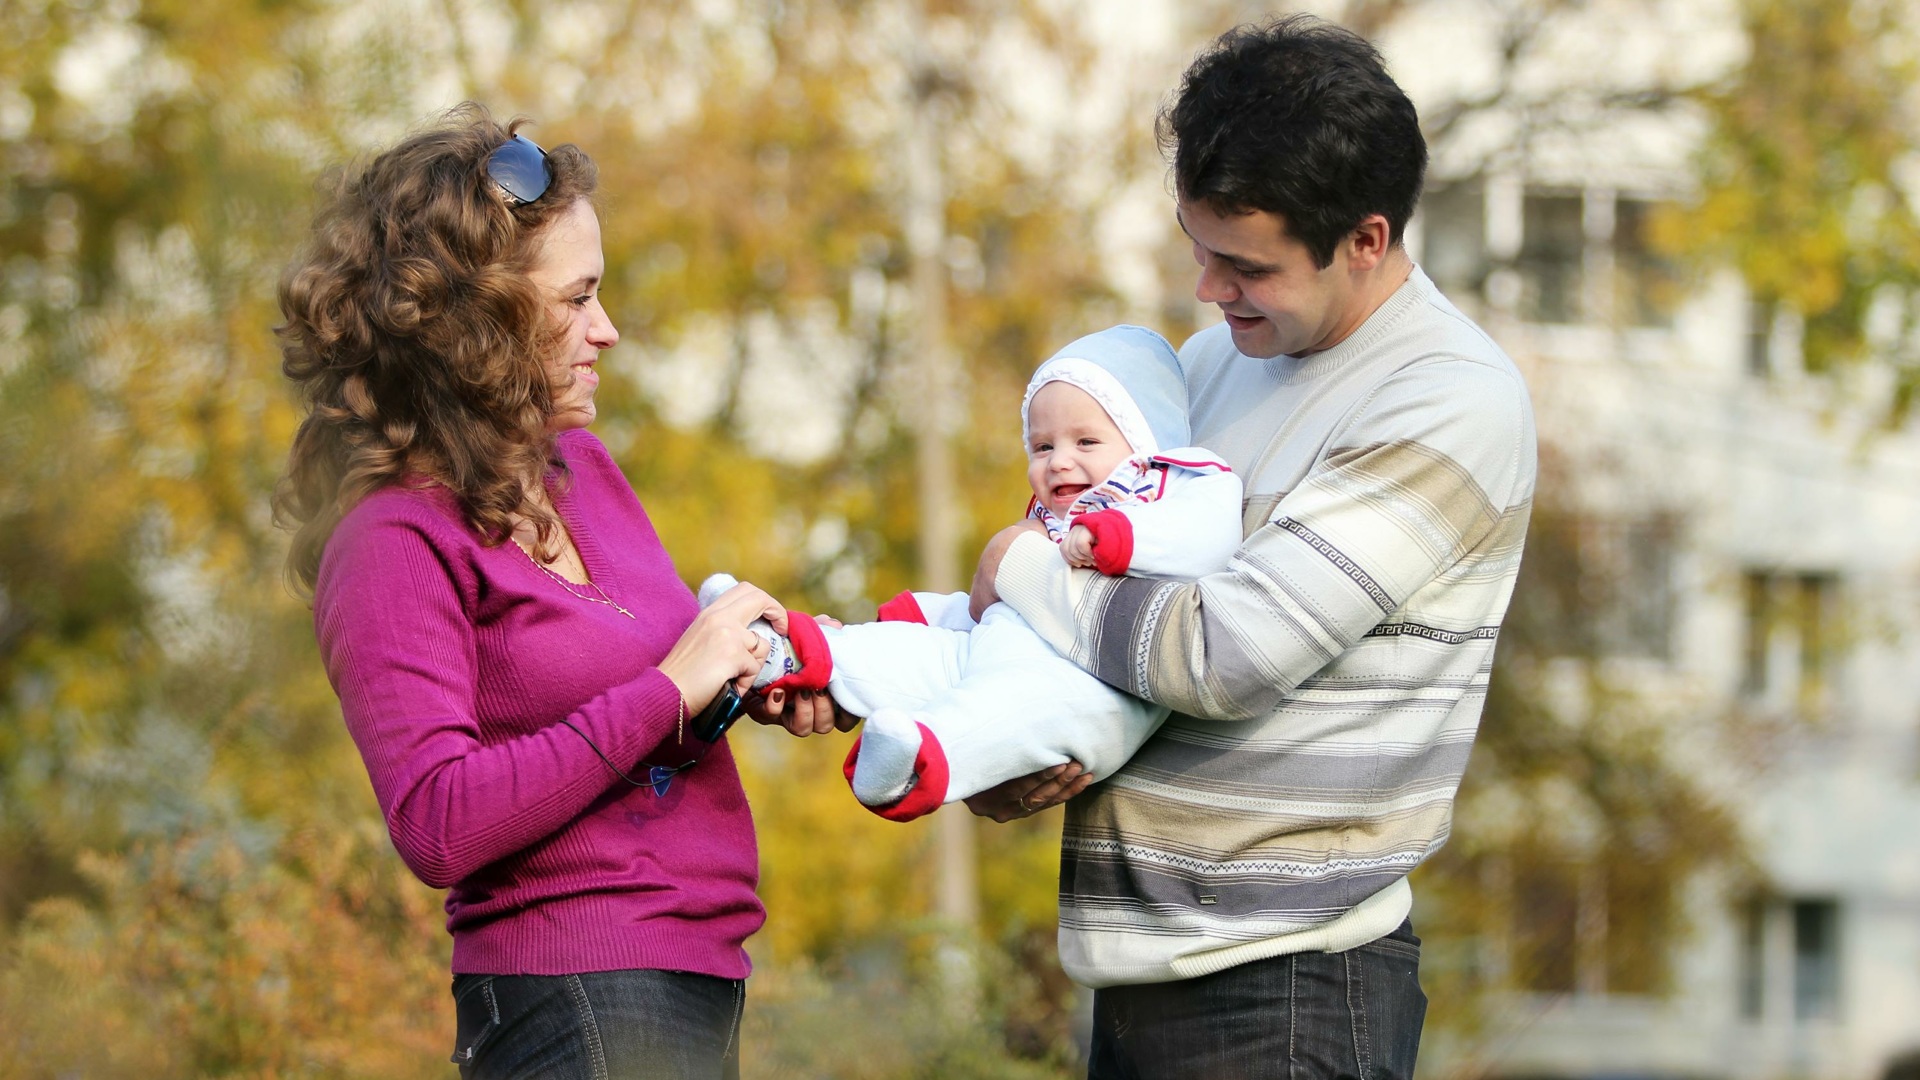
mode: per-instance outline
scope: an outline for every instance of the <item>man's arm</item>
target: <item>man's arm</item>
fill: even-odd
[[[992,579],[995,591],[1064,654],[1111,684],[1189,715],[1234,720],[1267,714],[1278,700],[1353,645],[1439,576],[1484,573],[1486,561],[1517,558],[1534,478],[1533,431],[1524,389],[1512,375],[1465,360],[1423,365],[1384,381],[1343,433],[1325,465],[1279,502],[1268,522],[1248,537],[1224,571],[1187,582],[1111,578],[1067,568],[1050,546],[1017,534],[995,537],[1004,546]],[[1484,611],[1435,611],[1424,615],[1447,623],[1442,632],[1475,630]]]

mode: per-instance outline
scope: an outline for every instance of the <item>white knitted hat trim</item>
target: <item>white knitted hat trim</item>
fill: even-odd
[[[1083,390],[1102,406],[1136,455],[1152,455],[1160,452],[1143,412],[1115,375],[1094,361],[1075,357],[1055,357],[1041,366],[1030,381],[1021,408],[1023,449],[1027,446],[1030,430],[1029,410],[1033,397],[1047,382],[1066,382]]]

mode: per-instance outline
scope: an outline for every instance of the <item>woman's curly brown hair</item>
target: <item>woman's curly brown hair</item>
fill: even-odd
[[[434,482],[453,492],[469,526],[492,545],[508,538],[516,515],[531,521],[543,546],[559,523],[527,490],[555,461],[549,424],[556,392],[546,361],[556,342],[550,303],[528,277],[543,229],[596,188],[596,166],[577,146],[563,145],[548,151],[553,183],[536,201],[512,208],[483,173],[488,155],[510,139],[521,120],[503,128],[482,107],[469,102],[355,170],[331,174],[307,244],[280,281],[282,368],[307,407],[273,500],[276,520],[295,529],[287,569],[300,590],[311,593],[326,542],[343,515],[368,495],[393,483]]]

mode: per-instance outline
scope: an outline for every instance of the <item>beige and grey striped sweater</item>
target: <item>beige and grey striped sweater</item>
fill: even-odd
[[[1175,714],[1126,766],[1068,805],[1062,852],[1060,954],[1068,974],[1091,987],[1194,977],[1250,960],[1293,952],[1352,948],[1393,930],[1411,907],[1405,875],[1442,845],[1483,704],[1497,632],[1517,573],[1535,479],[1535,437],[1528,393],[1511,360],[1416,268],[1406,283],[1342,344],[1304,359],[1242,357],[1222,325],[1197,334],[1182,351],[1196,443],[1220,453],[1247,484],[1246,539],[1226,571],[1189,582],[1107,577],[1068,569],[1051,543],[1025,536],[1009,550],[996,578],[1000,593],[1054,646],[1108,682],[1172,708]]]

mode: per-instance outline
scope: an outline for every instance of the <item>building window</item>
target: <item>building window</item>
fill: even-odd
[[[1593,623],[1598,651],[1610,656],[1630,656],[1664,660],[1670,658],[1674,602],[1672,559],[1678,522],[1667,514],[1640,518],[1589,521],[1583,534],[1582,589],[1593,608]]]
[[[1757,1021],[1764,1018],[1766,977],[1767,904],[1764,896],[1752,896],[1738,906],[1739,955],[1738,978],[1739,1014],[1743,1019]]]
[[[1672,884],[1633,857],[1570,859],[1539,849],[1517,851],[1510,878],[1511,931],[1503,949],[1513,986],[1538,993],[1653,995],[1664,992],[1671,983],[1667,956],[1647,943],[1671,941],[1676,937]]]
[[[1742,693],[1751,698],[1768,699],[1780,704],[1793,704],[1806,711],[1819,712],[1826,706],[1832,667],[1839,648],[1840,627],[1837,615],[1838,577],[1829,573],[1750,570],[1742,575],[1743,619]]]
[[[1508,624],[1549,655],[1637,657],[1660,660],[1671,659],[1675,612],[1674,557],[1680,525],[1677,515],[1657,514],[1623,519],[1542,511],[1537,511],[1529,528],[1527,558],[1523,563]]]
[[[1421,266],[1442,292],[1457,302],[1479,297],[1490,269],[1486,240],[1486,200],[1484,187],[1477,183],[1460,183],[1428,189],[1422,200]]]
[[[1671,327],[1683,294],[1683,281],[1677,264],[1660,249],[1652,232],[1658,204],[1641,200],[1619,199],[1615,207],[1614,232],[1615,299],[1619,321],[1624,325],[1651,327]]]
[[[1773,373],[1773,342],[1776,318],[1776,310],[1774,304],[1755,300],[1749,303],[1746,343],[1746,371],[1752,377],[1765,379]]]
[[[1738,930],[1738,1012],[1742,1019],[1752,1022],[1784,1021],[1789,1015],[1796,1023],[1839,1020],[1841,1012],[1841,910],[1838,901],[1828,897],[1783,898],[1760,894],[1743,901],[1736,911]]]
[[[1565,863],[1545,859],[1523,861],[1514,871],[1512,909],[1514,921],[1511,955],[1512,974],[1520,989],[1544,993],[1571,993],[1576,987],[1578,961],[1576,929],[1580,922],[1580,900],[1574,867]]]
[[[1837,903],[1831,900],[1803,900],[1792,903],[1793,943],[1793,1003],[1795,1020],[1822,1020],[1837,1018],[1839,1010],[1839,915]]]
[[[1526,320],[1547,323],[1570,323],[1581,319],[1584,249],[1583,198],[1578,194],[1529,193],[1524,197],[1521,246],[1516,265],[1521,281],[1520,316]]]

